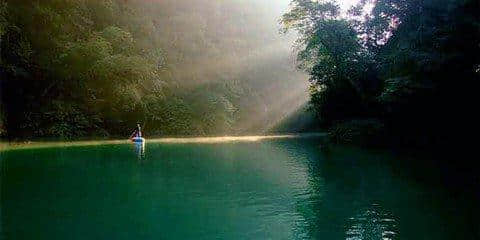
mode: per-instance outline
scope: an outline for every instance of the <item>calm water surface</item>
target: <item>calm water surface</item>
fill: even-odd
[[[388,153],[344,147],[321,148],[316,139],[271,139],[254,142],[198,143],[171,144],[167,143],[149,143],[144,147],[127,144],[20,149],[0,152],[0,240],[25,239],[475,239],[478,223],[471,223],[471,208],[474,203],[443,190],[441,183],[435,184],[436,174],[427,166],[405,166],[400,158]]]

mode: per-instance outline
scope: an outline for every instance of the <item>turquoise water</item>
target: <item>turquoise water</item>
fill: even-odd
[[[0,153],[1,181],[0,222],[0,239],[10,240],[17,239],[473,239],[478,232],[478,222],[472,224],[471,209],[474,203],[443,190],[432,167],[402,164],[403,159],[389,153],[345,147],[322,147],[316,139],[267,139],[251,142],[196,143],[148,143],[144,147],[121,143],[104,145],[18,149]]]

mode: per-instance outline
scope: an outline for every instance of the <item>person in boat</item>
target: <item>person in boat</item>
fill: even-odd
[[[130,139],[136,138],[140,138],[142,137],[141,128],[139,123],[137,123],[137,127],[136,128],[130,137]]]

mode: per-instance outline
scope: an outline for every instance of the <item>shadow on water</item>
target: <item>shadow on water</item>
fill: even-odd
[[[310,236],[316,240],[330,235],[332,239],[478,239],[479,235],[478,207],[473,199],[463,196],[457,196],[443,183],[440,169],[423,164],[414,163],[423,159],[406,159],[388,152],[366,150],[354,147],[340,146],[333,146],[322,150],[315,159],[308,161],[310,178],[315,179],[321,178],[323,181],[312,180],[311,182],[318,185],[311,188],[318,189],[323,188],[323,193],[320,199],[314,195],[307,201],[299,202],[299,209],[311,218],[309,227]],[[411,165],[406,165],[403,161],[407,161]]]
[[[438,179],[435,169],[420,165],[401,164],[405,159],[387,152],[366,150],[341,146],[323,147],[314,139],[301,139],[289,138],[239,142],[191,143],[174,144],[162,142],[142,144],[117,144],[19,150],[0,153],[0,239],[233,239],[468,239],[476,239],[472,226],[478,226],[478,221],[472,222],[471,206],[475,206],[468,199],[455,197],[439,182],[420,179]]]

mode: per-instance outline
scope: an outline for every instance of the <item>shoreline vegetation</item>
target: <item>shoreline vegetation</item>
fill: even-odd
[[[274,12],[267,1],[222,1],[200,0],[187,1],[169,0],[135,1],[113,0],[61,0],[51,1],[1,0],[0,5],[0,134],[10,138],[56,138],[75,139],[92,136],[112,137],[127,134],[139,121],[150,135],[220,135],[260,133],[308,100],[306,74],[295,69],[290,48],[293,38],[279,34],[277,20],[282,11],[278,5]]]
[[[476,85],[480,77],[480,2],[475,0],[363,0],[346,12],[339,8],[336,1],[293,0],[290,9],[281,19],[284,32],[293,31],[299,33],[295,46],[297,57],[298,67],[309,74],[311,108],[317,117],[317,124],[328,131],[333,142],[365,145],[416,148],[433,153],[440,149],[456,149],[451,152],[465,151],[465,136],[479,124],[470,112],[475,108]]]
[[[193,143],[208,144],[236,142],[253,142],[265,140],[280,139],[297,139],[318,138],[325,137],[327,133],[303,133],[301,134],[292,134],[270,135],[231,136],[225,136],[193,137],[189,136],[185,137],[147,137],[147,143],[181,144]],[[52,140],[15,141],[11,142],[4,142],[0,141],[0,151],[16,150],[21,149],[34,149],[43,148],[60,147],[83,146],[108,145],[115,144],[133,144],[127,139],[106,139],[84,140],[63,141],[50,139]]]
[[[79,139],[91,136],[110,138],[126,135],[138,121],[145,125],[143,130],[153,136],[186,135],[202,136],[219,135],[240,135],[275,132],[276,127],[284,132],[326,130],[330,142],[365,146],[407,148],[434,153],[437,149],[464,150],[465,136],[478,126],[477,118],[471,116],[475,107],[476,86],[480,76],[480,8],[477,0],[361,0],[349,10],[341,9],[336,1],[292,0],[289,8],[275,9],[285,14],[275,17],[270,7],[260,1],[211,1],[207,0],[183,1],[125,1],[121,0],[41,1],[0,0],[0,135],[10,139],[41,139],[46,138]],[[290,57],[292,42],[296,61]],[[285,34],[283,39],[278,36],[278,28]]]

